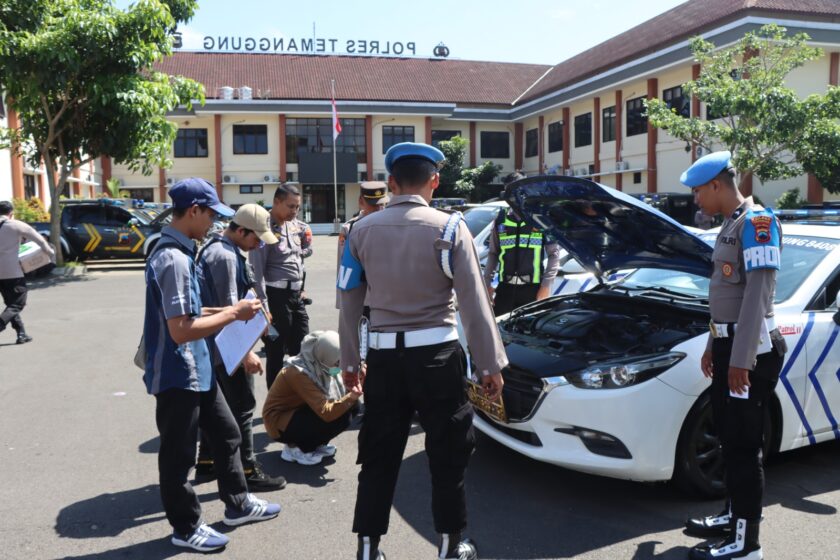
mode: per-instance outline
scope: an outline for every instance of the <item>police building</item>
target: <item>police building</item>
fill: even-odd
[[[105,158],[68,184],[67,194],[85,196],[101,192],[104,181],[115,177],[134,198],[166,202],[167,188],[181,178],[198,175],[216,184],[223,201],[232,205],[260,201],[270,205],[274,189],[283,181],[299,181],[303,190],[303,217],[317,232],[331,229],[336,207],[342,221],[355,213],[360,181],[385,179],[384,153],[393,144],[405,141],[433,143],[459,135],[469,141],[465,167],[491,161],[503,167],[502,176],[517,169],[527,174],[554,173],[586,177],[631,193],[685,192],[678,182],[680,172],[702,153],[648,124],[642,100],[659,97],[684,115],[712,118],[704,104],[685,95],[680,85],[700,75],[689,48],[689,39],[699,34],[718,46],[726,46],[767,23],[783,24],[790,33],[806,32],[825,55],[790,74],[787,84],[803,97],[837,84],[840,67],[840,3],[828,0],[691,0],[556,65],[467,61],[437,56],[425,59],[415,43],[333,38],[205,37],[202,52],[179,51],[158,65],[161,71],[191,78],[205,85],[207,103],[170,116],[180,129],[172,151],[173,167],[150,176],[137,175]],[[789,180],[745,185],[769,204],[790,188],[796,187],[812,203],[832,198],[813,177],[804,176]],[[12,157],[12,187],[14,196],[48,196],[41,172]],[[336,190],[333,185],[331,82],[343,130],[336,141]]]

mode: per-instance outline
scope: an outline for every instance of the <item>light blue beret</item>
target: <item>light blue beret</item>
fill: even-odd
[[[713,179],[720,173],[730,166],[731,154],[729,151],[717,151],[709,154],[700,158],[691,165],[687,170],[683,172],[680,178],[680,182],[686,186],[692,188],[698,187],[707,183]]]
[[[399,160],[405,158],[416,158],[425,159],[431,162],[437,166],[446,159],[444,155],[439,149],[427,144],[408,142],[403,142],[391,146],[386,153],[385,158],[385,166],[388,172],[391,173],[394,163]]]

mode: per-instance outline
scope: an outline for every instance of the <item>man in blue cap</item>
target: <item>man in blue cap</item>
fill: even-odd
[[[220,202],[212,185],[200,178],[189,178],[176,183],[169,192],[173,208],[172,223],[162,230],[161,237],[146,265],[146,301],[144,327],[145,367],[144,380],[148,392],[156,397],[156,421],[160,436],[160,447],[158,461],[161,498],[167,518],[174,530],[171,543],[205,553],[226,547],[229,539],[203,522],[200,503],[187,477],[195,459],[199,428],[209,436],[212,445],[220,497],[225,504],[224,523],[233,526],[277,517],[281,507],[259,499],[249,493],[239,453],[241,438],[239,429],[214,377],[209,351],[205,339],[233,321],[252,319],[261,308],[260,300],[242,300],[226,307],[202,309],[199,282],[195,269],[195,241],[205,237],[217,214],[229,217],[235,213]]]
[[[347,237],[339,274],[341,361],[345,384],[350,391],[364,389],[366,410],[359,436],[358,461],[361,465],[353,529],[359,538],[357,560],[384,559],[379,547],[380,537],[386,533],[395,486],[415,410],[426,435],[426,446],[432,483],[432,506],[435,529],[440,535],[438,558],[477,560],[475,545],[461,537],[466,525],[464,474],[475,443],[472,408],[465,390],[464,356],[455,328],[455,296],[475,367],[487,397],[495,400],[501,393],[503,382],[500,372],[508,363],[482,277],[473,239],[459,212],[451,215],[428,206],[439,183],[438,164],[445,158],[439,150],[426,144],[402,143],[392,146],[384,157],[394,195],[387,207],[357,222]],[[365,304],[370,308],[369,320],[362,318]]]
[[[781,228],[772,211],[754,203],[752,197],[745,198],[737,189],[730,151],[721,151],[699,158],[681,177],[681,182],[692,189],[695,202],[707,216],[723,215],[724,220],[715,243],[712,272],[709,289],[710,335],[700,364],[703,374],[712,379],[711,398],[714,420],[721,442],[726,471],[727,504],[719,514],[690,520],[686,524],[687,533],[703,537],[724,537],[721,542],[711,545],[699,545],[690,550],[690,558],[706,560],[760,560],[763,556],[759,538],[764,480],[762,461],[765,411],[778,380],[786,348],[784,341],[775,325],[773,303],[777,272],[780,268]]]

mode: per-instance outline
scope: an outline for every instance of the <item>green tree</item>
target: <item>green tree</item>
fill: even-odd
[[[813,173],[830,192],[840,192],[840,106],[840,88],[830,85],[825,94],[814,94],[802,99],[784,83],[790,72],[822,56],[822,51],[807,44],[809,37],[805,34],[788,35],[787,30],[777,25],[766,25],[758,30],[747,34],[734,45],[721,49],[699,37],[692,38],[690,45],[696,61],[701,66],[699,78],[683,85],[683,95],[693,95],[708,105],[709,111],[719,118],[707,120],[698,117],[684,118],[659,99],[646,100],[647,112],[650,123],[676,137],[707,149],[722,145],[733,153],[733,163],[741,174],[741,181],[751,173],[763,181],[796,177],[805,172]]]
[[[500,173],[502,169],[502,165],[496,165],[491,161],[487,161],[477,167],[465,169],[461,172],[461,177],[455,184],[455,192],[460,196],[468,197],[474,201],[479,200],[486,189]]]
[[[190,20],[198,0],[140,0],[125,10],[117,9],[111,0],[0,0],[0,79],[11,106],[20,116],[20,129],[3,131],[4,142],[36,166],[44,162],[53,203],[51,207],[51,237],[56,244],[60,234],[60,190],[73,170],[102,155],[110,155],[115,163],[127,165],[129,169],[149,175],[158,166],[171,166],[167,158],[176,134],[177,126],[167,120],[167,113],[180,106],[191,107],[193,101],[204,102],[202,85],[181,77],[173,77],[153,70],[153,64],[172,53],[172,34],[179,22]]]
[[[794,188],[783,193],[776,201],[776,208],[781,209],[797,209],[807,202],[801,197],[799,188]]]
[[[439,142],[438,146],[445,156],[445,161],[440,171],[440,178],[441,192],[449,194],[454,191],[455,184],[460,179],[464,164],[465,156],[468,144],[467,140],[459,136],[456,136],[449,140]]]

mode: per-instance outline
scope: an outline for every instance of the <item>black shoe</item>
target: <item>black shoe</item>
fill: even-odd
[[[313,302],[312,298],[306,297],[301,299],[304,305],[311,305]]]
[[[196,464],[194,477],[196,482],[208,482],[214,480],[216,477],[213,460],[211,459],[201,459],[200,457]]]
[[[34,339],[33,338],[24,333],[19,333],[16,340],[16,344],[24,344],[32,341]]]
[[[442,534],[439,549],[439,554],[438,558],[452,559],[457,560],[478,560],[478,555],[476,547],[474,543],[471,539],[467,539],[461,540],[461,536],[458,532],[454,534]]]
[[[358,536],[358,545],[357,560],[386,560],[386,556],[379,548],[380,537],[368,537]]]
[[[734,519],[733,530],[727,539],[715,545],[700,545],[691,549],[689,555],[690,560],[763,560],[763,551],[758,541],[760,521],[748,521],[744,519]]]
[[[685,526],[686,533],[690,535],[703,538],[718,537],[726,537],[730,535],[732,527],[731,524],[732,519],[731,516],[730,506],[727,504],[723,511],[715,515],[712,515],[701,518],[693,518],[686,521]]]
[[[285,478],[281,476],[272,477],[265,473],[258,462],[251,467],[247,467],[244,469],[246,481],[251,492],[271,491],[283,489],[287,483]]]

